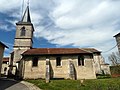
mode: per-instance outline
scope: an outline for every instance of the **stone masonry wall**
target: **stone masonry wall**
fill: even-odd
[[[120,54],[120,36],[119,34],[116,38],[116,40],[119,52]]]
[[[67,79],[71,78],[69,76],[70,69],[69,68],[69,61],[70,59],[73,63],[75,67],[76,79],[94,79],[96,78],[95,71],[93,67],[93,60],[89,58],[91,57],[87,56],[83,56],[85,57],[85,65],[83,66],[78,66],[78,63],[77,56],[63,56],[62,59],[62,66],[56,66],[56,57],[54,56],[52,56],[48,59],[50,59],[50,68],[51,72],[50,70],[51,73],[50,74],[51,78],[63,78]],[[46,66],[45,67],[46,63],[46,57],[42,57],[44,56],[40,57],[39,56],[38,66],[36,67],[32,67],[32,57],[27,58],[23,61],[25,61],[24,69],[23,73],[24,72],[23,78],[26,79],[34,79],[41,78],[45,78]]]
[[[2,60],[4,51],[4,47],[0,44],[0,75],[1,77],[1,72],[2,64]]]

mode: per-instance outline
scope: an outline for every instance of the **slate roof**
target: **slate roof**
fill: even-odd
[[[28,5],[27,7],[22,18],[22,22],[31,22],[30,14],[29,7]]]
[[[64,54],[89,54],[93,53],[82,49],[76,48],[32,48],[34,49],[30,49],[24,52],[22,55],[51,55]],[[90,49],[94,51],[92,52],[100,52],[95,49]]]
[[[22,18],[22,20],[15,24],[19,25],[17,24],[22,24],[27,25],[32,24],[31,21],[30,15],[29,6],[27,6]]]

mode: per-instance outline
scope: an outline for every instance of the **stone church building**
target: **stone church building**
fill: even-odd
[[[34,27],[31,21],[29,9],[29,6],[27,6],[27,7],[22,18],[22,20],[17,23],[16,24],[16,35],[14,41],[14,48],[12,53],[11,53],[9,65],[9,70],[8,74],[14,74],[20,78],[27,79],[33,79],[44,78],[42,79],[49,78],[55,78],[74,79],[96,79],[96,74],[100,74],[102,73],[102,65],[105,65],[104,61],[101,55],[101,52],[93,48],[34,48],[32,47],[33,43],[33,37]],[[105,66],[106,70],[103,70],[106,74],[110,74],[109,67],[108,65]]]

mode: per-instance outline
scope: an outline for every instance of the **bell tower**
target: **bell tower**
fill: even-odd
[[[21,54],[28,49],[31,49],[32,47],[33,41],[32,37],[33,39],[33,34],[34,30],[33,23],[32,25],[30,15],[29,6],[27,6],[22,18],[21,21],[20,20],[17,24],[16,22],[16,35],[14,41],[14,49],[13,47],[14,51],[14,58],[13,56],[14,60],[14,64],[15,63],[21,60]]]

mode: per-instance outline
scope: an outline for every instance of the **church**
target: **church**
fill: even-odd
[[[101,55],[101,52],[96,49],[92,48],[34,48],[32,47],[33,43],[33,33],[35,30],[35,29],[31,21],[30,14],[29,6],[27,6],[22,18],[17,24],[16,22],[16,35],[14,40],[14,44],[13,51],[10,56],[9,66],[8,75],[10,75],[11,74],[23,79],[37,79],[41,78],[44,79],[48,78],[49,79],[54,78],[73,79],[77,79],[75,80],[82,79],[96,79],[96,74],[101,74],[103,70],[105,74],[110,74],[109,67],[109,65],[106,65]]]

